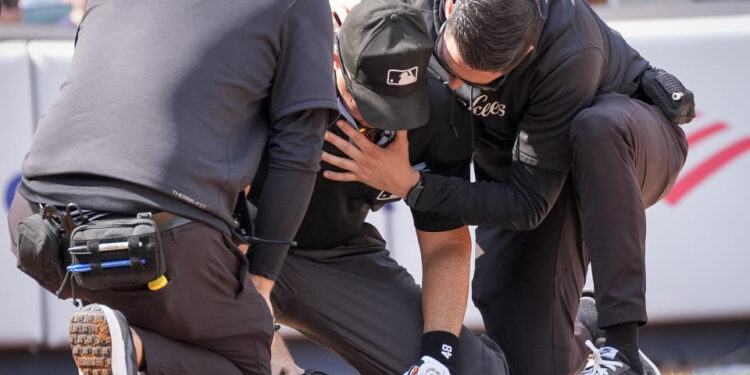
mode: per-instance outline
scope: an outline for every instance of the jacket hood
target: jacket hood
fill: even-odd
[[[538,57],[542,55],[553,45],[555,41],[569,29],[574,19],[575,8],[580,5],[577,0],[538,0],[543,19],[543,28],[537,41],[534,45],[534,50],[523,60],[519,66],[512,70],[506,80],[506,84],[515,81],[520,76],[535,62]]]

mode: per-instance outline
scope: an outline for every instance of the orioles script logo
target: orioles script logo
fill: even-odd
[[[472,107],[471,109],[474,115],[478,116],[487,117],[494,115],[499,117],[503,117],[506,112],[506,105],[501,103],[498,101],[488,101],[488,95],[484,94],[477,97],[472,103]]]

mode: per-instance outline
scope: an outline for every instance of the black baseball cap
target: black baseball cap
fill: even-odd
[[[354,7],[339,30],[338,39],[339,58],[347,85],[363,118],[376,128],[398,130],[415,128],[426,124],[429,118],[429,99],[426,80],[427,68],[433,47],[433,43],[418,9],[397,0],[366,0]]]

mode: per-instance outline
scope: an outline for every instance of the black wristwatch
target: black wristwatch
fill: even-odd
[[[417,182],[408,192],[405,198],[405,201],[409,207],[414,207],[419,199],[424,189],[424,175],[421,170],[419,172],[420,176]]]

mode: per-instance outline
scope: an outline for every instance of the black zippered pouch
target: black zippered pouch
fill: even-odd
[[[664,115],[673,123],[679,125],[689,123],[695,116],[695,105],[693,92],[688,89],[673,75],[663,70],[649,66],[641,75],[640,84],[640,90],[645,97],[654,105],[659,108]]]
[[[43,218],[41,214],[36,213],[25,218],[18,224],[17,251],[17,267],[35,280],[44,288],[54,293],[61,285],[64,275],[65,255],[62,250],[61,236],[57,227]]]
[[[101,220],[80,225],[74,229],[70,237],[68,252],[72,261],[68,269],[73,275],[73,279],[78,286],[92,290],[107,288],[143,286],[165,274],[166,267],[160,240],[160,233],[156,223],[149,217]]]

